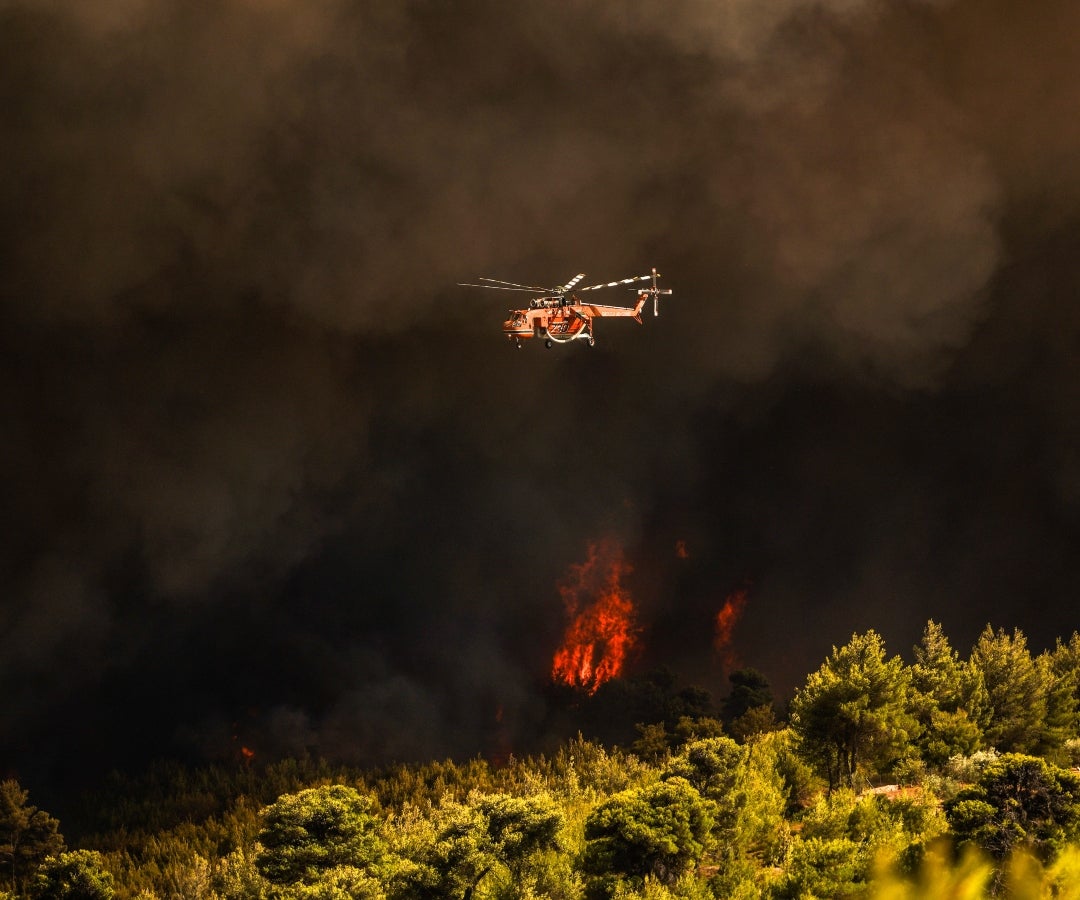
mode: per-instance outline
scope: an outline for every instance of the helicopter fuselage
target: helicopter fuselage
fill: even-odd
[[[534,299],[528,309],[510,310],[509,317],[503,324],[503,330],[510,342],[520,346],[522,341],[533,338],[541,338],[549,348],[553,343],[564,343],[580,339],[586,340],[590,346],[595,342],[592,332],[592,319],[599,317],[631,317],[641,324],[641,311],[649,294],[641,291],[634,307],[584,303],[575,296],[567,298],[556,297]]]

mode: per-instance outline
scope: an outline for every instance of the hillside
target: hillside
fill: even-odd
[[[640,724],[633,742],[606,746],[579,733],[549,754],[363,769],[307,759],[260,764],[246,754],[232,764],[195,768],[163,762],[136,776],[113,775],[98,791],[77,799],[65,824],[36,807],[16,781],[4,782],[0,797],[0,865],[8,898],[66,897],[129,900],[222,900],[281,897],[498,900],[605,900],[609,898],[833,897],[858,895],[939,896],[969,896],[1080,887],[1072,873],[1080,863],[1080,777],[1072,768],[1080,751],[1080,636],[1033,657],[1022,634],[986,629],[966,659],[952,649],[940,627],[930,621],[909,665],[889,655],[876,632],[852,635],[799,688],[785,719],[769,704],[749,705],[768,696],[767,683],[751,669],[733,673],[721,719],[700,715]],[[670,695],[703,699],[685,688]]]

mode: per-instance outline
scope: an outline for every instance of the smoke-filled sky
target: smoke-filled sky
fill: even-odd
[[[662,665],[720,695],[727,689],[709,628],[726,595],[743,586],[747,600],[727,657],[763,670],[783,697],[853,632],[875,627],[905,657],[932,616],[965,655],[984,624],[1024,630],[1036,650],[1075,630],[1080,522],[1080,61],[1075,0],[707,0],[564,2],[292,0],[0,0],[0,524],[0,768],[35,787],[73,782],[86,768],[137,765],[154,756],[229,757],[241,741],[265,758],[304,751],[362,763],[484,753],[496,729],[522,742],[545,720],[543,687],[565,623],[559,583],[596,540],[621,546],[642,631],[635,671]],[[674,292],[655,319],[598,321],[596,347],[510,350],[499,328],[513,294],[456,287],[479,276],[555,285],[584,270],[588,283],[642,274],[654,265]]]

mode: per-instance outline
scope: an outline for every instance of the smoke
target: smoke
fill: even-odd
[[[0,451],[5,599],[0,607],[0,681],[11,712],[0,732],[14,765],[68,778],[62,754],[43,753],[62,717],[75,732],[139,711],[132,760],[158,753],[229,754],[236,721],[260,757],[305,749],[364,761],[473,752],[499,730],[523,742],[544,718],[541,685],[560,635],[559,578],[591,542],[610,535],[626,548],[650,659],[708,672],[710,648],[684,632],[714,614],[716,584],[756,585],[730,651],[790,687],[853,627],[876,627],[903,642],[953,607],[960,644],[994,615],[1025,628],[1066,628],[1054,610],[1076,585],[1069,561],[1078,485],[1073,295],[1078,204],[1076,10],[1063,0],[1019,16],[1006,1],[807,0],[650,3],[312,2],[0,1],[0,116],[6,167],[0,183]],[[598,323],[595,353],[506,353],[498,331],[507,295],[454,288],[481,275],[540,283],[639,275],[655,263],[675,292],[656,321]],[[689,536],[694,553],[674,570],[669,547]]]

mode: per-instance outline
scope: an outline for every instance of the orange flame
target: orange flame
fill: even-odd
[[[676,540],[675,550],[676,556],[681,560],[689,559],[690,554],[688,550],[686,541],[682,539]]]
[[[636,644],[635,610],[629,595],[622,583],[623,577],[633,570],[623,559],[621,550],[610,541],[589,544],[586,562],[570,566],[567,582],[559,587],[569,620],[562,644],[555,654],[552,667],[552,680],[585,689],[592,695],[605,682],[620,675],[628,654]]]
[[[246,746],[241,746],[239,751],[242,760],[245,765],[250,765],[255,756],[255,752]]]
[[[723,667],[727,672],[735,669],[739,663],[738,657],[730,646],[734,629],[745,607],[748,595],[746,588],[739,588],[728,596],[715,618],[714,647],[721,658]]]

